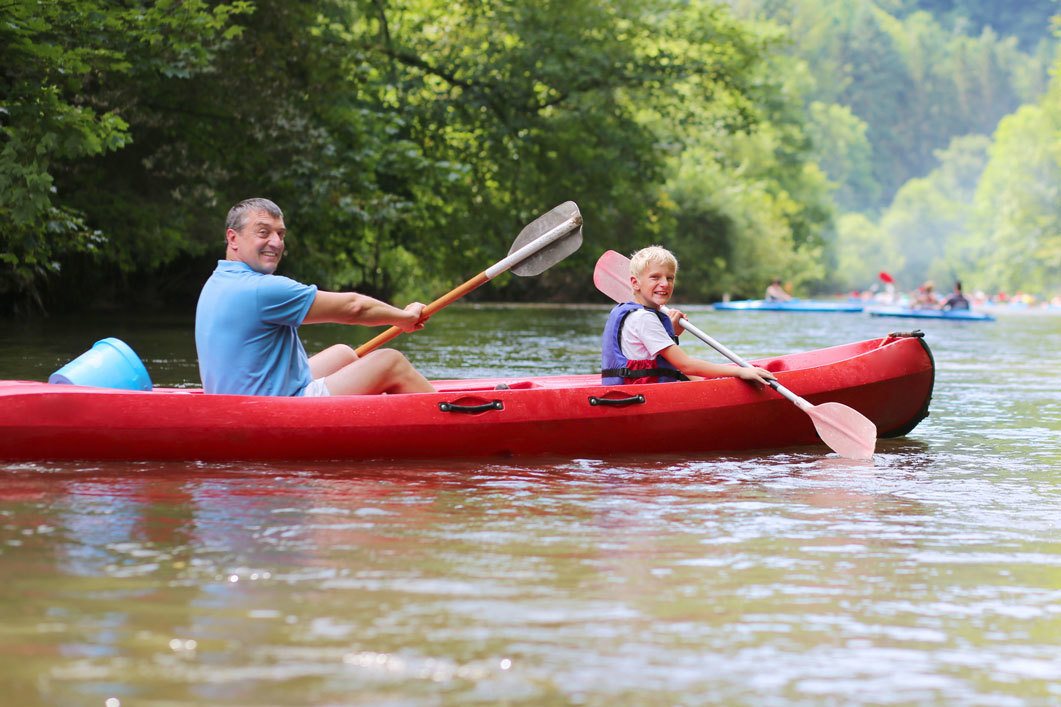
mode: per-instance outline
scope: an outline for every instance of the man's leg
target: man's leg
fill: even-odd
[[[331,375],[358,359],[356,352],[352,347],[344,344],[336,344],[308,358],[312,377],[314,380]]]
[[[434,388],[426,378],[416,370],[401,352],[393,349],[379,349],[349,363],[337,371],[325,377],[325,382],[331,395],[431,392],[435,392]]]

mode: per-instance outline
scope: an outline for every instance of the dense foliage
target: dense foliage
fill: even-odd
[[[0,4],[0,247],[0,297],[16,304],[39,303],[49,277],[70,287],[86,284],[77,278],[59,280],[63,263],[106,253],[104,260],[113,264],[143,261],[147,267],[166,260],[174,251],[147,255],[142,248],[124,248],[111,240],[123,225],[107,223],[82,206],[109,201],[114,184],[103,181],[79,189],[76,174],[96,170],[100,156],[125,150],[139,137],[142,91],[167,80],[188,79],[210,70],[218,50],[241,33],[232,17],[251,8],[243,2],[208,7],[202,2],[159,2],[120,6],[95,0],[50,3],[13,0]],[[161,231],[165,224],[143,219],[151,230]],[[139,209],[118,207],[117,212],[134,215]]]
[[[999,36],[1017,38],[1024,48],[1032,51],[1046,36],[1050,17],[1058,12],[1058,0],[904,0],[897,7],[903,12],[927,11],[936,17],[944,26],[956,28],[966,34],[976,35],[989,28]]]
[[[835,264],[819,285],[858,290],[873,284],[880,269],[898,275],[900,287],[911,289],[929,278],[942,284],[961,277],[969,289],[1054,296],[1061,292],[1061,223],[1058,218],[1061,163],[1058,159],[1058,86],[1061,61],[1050,33],[1051,2],[1001,3],[990,0],[916,0],[849,3],[844,0],[750,0],[735,3],[744,16],[763,16],[786,27],[792,40],[787,52],[807,76],[803,85],[808,131],[814,141],[817,162],[835,184],[836,217],[824,236]]]
[[[333,288],[354,288],[388,297],[430,299],[502,257],[523,225],[561,201],[576,200],[586,220],[583,250],[537,278],[504,277],[485,294],[492,298],[595,301],[590,274],[598,253],[662,241],[682,259],[682,297],[705,300],[724,293],[756,295],[769,277],[781,276],[802,290],[858,285],[885,263],[916,279],[949,267],[983,275],[982,286],[1047,290],[1056,285],[1058,150],[1034,151],[1057,134],[1057,82],[1045,93],[1052,46],[1045,28],[1038,43],[1028,14],[998,13],[1007,22],[983,30],[989,3],[844,2],[837,0],[710,2],[432,0],[180,1],[0,1],[0,308],[28,312],[94,306],[171,304],[188,309],[222,249],[222,221],[230,204],[251,195],[269,196],[284,208],[291,236],[283,272]],[[987,255],[1003,245],[1013,258],[1004,269]],[[973,32],[954,31],[964,17]],[[910,256],[927,241],[932,251]]]

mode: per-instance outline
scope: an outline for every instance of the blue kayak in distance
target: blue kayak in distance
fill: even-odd
[[[725,302],[720,302],[713,304],[713,309],[721,311],[771,311],[794,312],[834,312],[855,313],[862,312],[864,308],[863,303],[856,301],[847,301],[841,302],[833,301],[792,299],[788,301],[744,300]]]
[[[885,316],[924,319],[932,319],[966,321],[994,321],[995,317],[989,314],[965,309],[952,310],[920,309],[898,306],[880,306],[867,308],[866,311],[872,316]]]

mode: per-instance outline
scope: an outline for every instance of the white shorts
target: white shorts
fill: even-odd
[[[307,397],[326,397],[331,395],[325,383],[324,378],[320,378],[313,381],[305,387],[301,393],[302,396]]]

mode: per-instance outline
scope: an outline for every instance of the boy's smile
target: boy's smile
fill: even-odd
[[[657,263],[648,263],[640,276],[631,276],[631,284],[635,299],[639,304],[656,309],[666,305],[672,296],[675,279],[675,269],[669,265]]]

